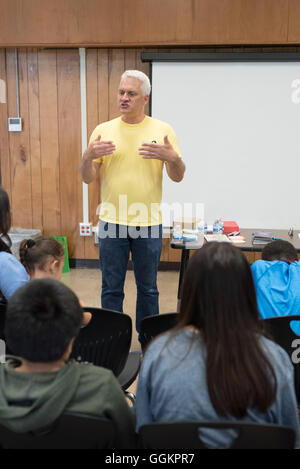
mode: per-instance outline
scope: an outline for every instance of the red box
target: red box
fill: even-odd
[[[224,221],[224,234],[228,234],[234,232],[240,232],[238,224],[234,221]]]

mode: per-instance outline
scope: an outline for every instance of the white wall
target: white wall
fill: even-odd
[[[300,64],[296,62],[231,62],[195,63],[152,62],[152,116],[170,123],[177,134],[182,155],[186,165],[185,179],[180,184],[171,182],[165,173],[163,201],[169,204],[180,203],[193,204],[204,203],[206,221],[211,224],[217,216],[227,220],[235,220],[241,228],[288,229],[291,225],[300,230],[300,199],[299,182],[300,170],[300,84]],[[169,224],[164,214],[164,225]]]

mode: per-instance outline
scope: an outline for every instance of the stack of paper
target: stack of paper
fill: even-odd
[[[260,232],[256,232],[252,233],[252,244],[267,244],[273,240],[274,238],[274,237],[273,233],[269,232],[258,231]]]
[[[217,241],[218,242],[229,242],[229,240],[227,236],[223,234],[205,234],[204,236],[207,242]]]

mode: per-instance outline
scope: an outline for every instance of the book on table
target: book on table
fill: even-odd
[[[271,232],[257,231],[259,232],[256,232],[252,233],[252,244],[267,244],[274,240],[274,234]]]

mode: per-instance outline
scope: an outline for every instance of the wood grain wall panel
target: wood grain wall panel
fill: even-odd
[[[93,130],[99,123],[98,89],[98,49],[88,49],[86,52],[86,75],[87,87],[86,91],[87,109],[87,137],[88,141]],[[96,212],[97,207],[100,202],[100,175],[99,173],[97,179],[88,185],[89,207],[89,218],[94,227],[96,226],[98,219]],[[84,238],[84,258],[89,259],[96,259],[98,256],[98,246],[94,244],[94,239]]]
[[[0,113],[0,178],[1,176],[0,182],[7,192],[11,199],[10,166],[9,138],[8,131],[8,115],[7,92],[7,79],[6,60],[6,56],[5,49],[0,49],[0,68],[1,92]]]
[[[98,71],[97,75],[98,85],[98,123],[104,122],[109,119],[109,58],[109,49],[98,49]]]
[[[79,235],[79,222],[83,220],[81,180],[78,170],[81,156],[81,114],[80,91],[80,62],[78,50],[57,50],[57,57],[58,119],[59,135],[58,142],[59,148],[60,194],[61,234],[67,237],[68,241],[68,248],[72,256],[76,258],[84,258],[84,244],[83,239]]]
[[[125,69],[125,64],[124,49],[111,49],[109,52],[109,113],[109,119],[113,119],[119,116],[119,112],[117,104],[117,97],[118,89],[120,81],[120,78]]]
[[[278,44],[287,42],[288,26],[288,0],[208,0],[206,1],[199,1],[194,3],[194,10],[191,39],[190,44],[197,42],[211,44]]]
[[[19,107],[20,115],[22,118],[22,132],[9,132],[11,175],[11,198],[10,198],[12,213],[12,222],[14,226],[19,226],[25,228],[32,228],[32,208],[31,185],[31,161],[30,157],[29,126],[28,93],[27,64],[27,54],[25,49],[19,49],[17,59],[15,60],[14,50],[10,50],[7,55],[8,87],[8,107],[9,117],[18,117],[17,102],[16,79],[16,60],[18,65]]]
[[[86,47],[121,47],[160,46],[226,44],[288,44],[288,42],[300,43],[299,30],[300,15],[299,0],[124,0],[52,0],[41,5],[40,0],[1,0],[0,27],[0,43],[1,47],[18,46],[42,46],[63,47],[67,46]]]
[[[42,194],[42,182],[41,159],[40,125],[39,96],[38,63],[38,55],[36,47],[27,50],[27,64],[28,86],[28,105],[29,113],[28,117],[29,121],[30,158],[31,162],[31,182],[32,204],[32,228],[43,230],[43,217]]]
[[[39,77],[40,105],[40,124],[41,146],[42,176],[43,223],[44,234],[55,235],[61,235],[61,217],[60,192],[63,187],[60,183],[58,126],[57,79],[57,54],[56,50],[49,50],[45,51],[39,51],[38,57]]]
[[[134,70],[137,68],[136,65],[136,49],[125,49],[124,52],[124,70]]]
[[[291,43],[299,43],[300,41],[300,4],[299,0],[289,0],[289,9],[288,26],[289,24],[288,33],[288,42]]]

